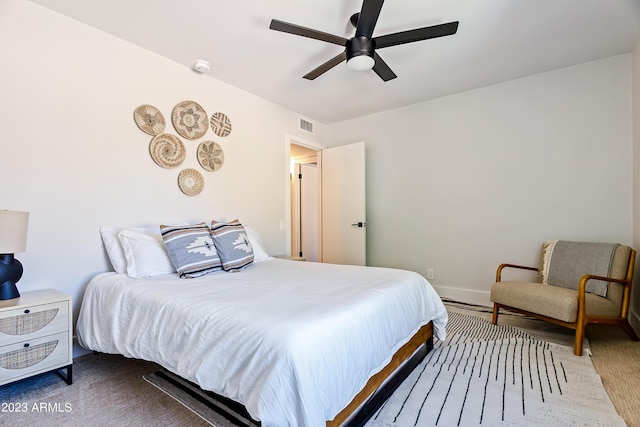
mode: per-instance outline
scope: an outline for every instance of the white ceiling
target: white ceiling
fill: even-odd
[[[361,72],[349,70],[343,63],[313,81],[301,78],[305,74],[342,51],[340,46],[271,30],[268,25],[273,18],[348,38],[355,34],[348,17],[361,9],[362,0],[128,0],[30,0],[189,67],[198,59],[208,60],[212,66],[209,75],[300,113],[313,120],[327,124],[551,70],[632,51],[639,37],[640,17],[640,0],[388,0],[383,6],[374,36],[452,21],[461,21],[456,35],[381,49],[376,51],[399,77],[385,83],[371,71]]]

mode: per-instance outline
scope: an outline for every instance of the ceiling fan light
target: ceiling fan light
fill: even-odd
[[[355,71],[366,71],[372,69],[375,63],[374,59],[367,55],[359,55],[348,59],[347,64],[348,68]]]

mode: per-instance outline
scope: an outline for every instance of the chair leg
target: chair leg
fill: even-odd
[[[585,331],[585,327],[586,325],[578,323],[576,330],[574,346],[574,354],[577,356],[582,356],[583,346],[584,335]]]
[[[492,318],[492,324],[497,325],[498,318],[499,312],[499,308],[498,304],[494,302]]]

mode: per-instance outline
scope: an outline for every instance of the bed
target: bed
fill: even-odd
[[[85,292],[77,325],[77,336],[80,344],[90,350],[152,361],[201,387],[243,404],[251,416],[266,427],[340,425],[392,371],[433,335],[444,340],[447,315],[445,307],[429,283],[420,274],[397,269],[326,264],[269,258],[234,273],[219,271],[188,280],[180,279],[176,273],[135,279],[115,272],[100,273],[91,280]]]

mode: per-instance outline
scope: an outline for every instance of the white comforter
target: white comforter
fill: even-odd
[[[392,355],[423,325],[433,320],[435,336],[444,340],[447,311],[429,283],[421,275],[408,271],[382,268],[349,266],[272,259],[252,265],[239,273],[219,272],[195,279],[179,279],[175,274],[144,279],[131,279],[122,274],[102,273],[92,279],[86,290],[77,325],[77,336],[81,345],[91,350],[153,361],[206,389],[243,403],[251,415],[266,427],[301,426],[324,426],[326,420],[333,419],[366,383],[368,379],[388,363]]]

